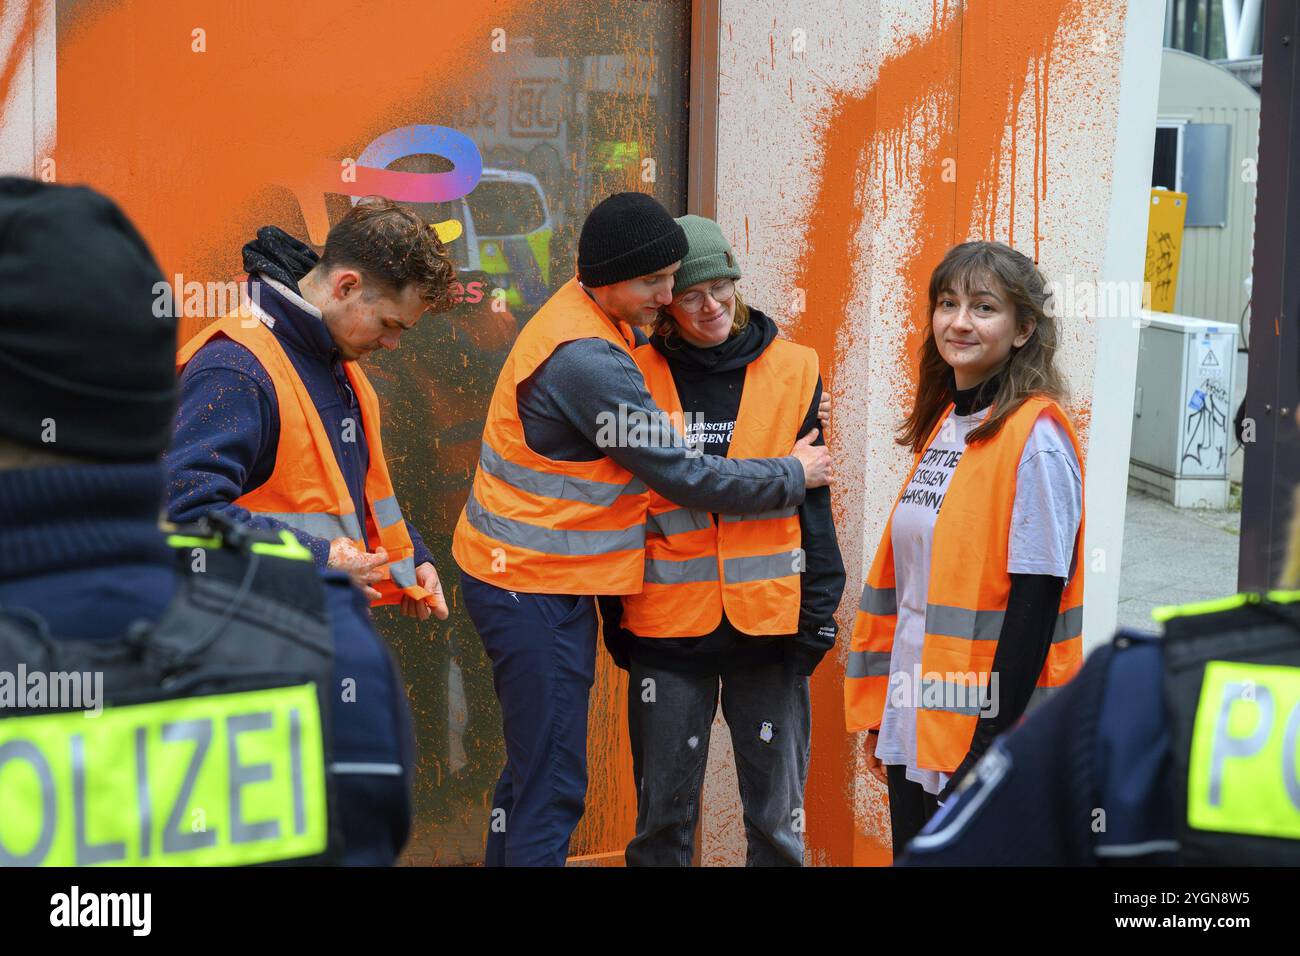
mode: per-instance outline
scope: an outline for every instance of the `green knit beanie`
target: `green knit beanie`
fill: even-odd
[[[687,288],[699,282],[714,281],[724,278],[741,279],[741,273],[734,252],[724,236],[719,225],[712,220],[694,215],[686,215],[675,220],[685,232],[688,242],[688,249],[674,278],[673,295],[679,295]]]

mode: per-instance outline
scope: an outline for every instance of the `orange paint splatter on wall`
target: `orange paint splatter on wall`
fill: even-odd
[[[0,66],[0,111],[9,100],[18,72],[22,67],[30,66],[30,58],[35,31],[36,15],[34,4],[33,0],[23,10],[19,27],[6,53],[6,59]]]
[[[341,0],[320,0],[307,18],[294,5],[272,4],[252,7],[212,4],[200,13],[167,0],[143,0],[123,6],[93,5],[69,23],[58,44],[58,144],[55,154],[63,181],[86,181],[120,200],[150,242],[167,275],[177,271],[201,280],[240,274],[239,248],[265,220],[268,199],[288,222],[297,218],[287,188],[303,173],[303,164],[326,159],[339,163],[381,133],[427,115],[473,80],[474,67],[490,54],[490,29],[517,5],[516,0],[458,6],[454,16],[441,4],[405,4],[400,21],[404,37],[437,37],[422,56],[387,56],[382,71],[366,65],[376,51],[357,38],[393,38],[393,12]],[[440,65],[441,87],[430,88],[430,59]],[[203,52],[195,51],[195,29],[203,29]]]

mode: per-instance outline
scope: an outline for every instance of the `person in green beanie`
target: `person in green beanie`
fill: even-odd
[[[846,581],[827,488],[810,489],[802,505],[743,517],[682,508],[660,496],[651,496],[643,592],[602,600],[606,644],[615,660],[630,672],[629,727],[638,800],[636,835],[625,850],[628,865],[690,866],[710,733],[719,699],[730,730],[744,809],[748,865],[803,865],[803,800],[810,741],[809,677],[836,638],[835,613]],[[716,222],[696,216],[678,218],[689,245],[675,277],[672,302],[661,310],[649,342],[633,351],[652,397],[682,430],[694,453],[732,458],[770,454],[809,433],[820,440],[819,405],[822,393],[816,352],[781,338],[774,320],[744,302],[736,286],[742,275],[735,253]]]

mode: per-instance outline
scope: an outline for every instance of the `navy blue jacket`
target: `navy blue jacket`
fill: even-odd
[[[906,866],[1073,865],[1123,864],[1170,865],[1178,859],[1169,735],[1164,707],[1162,642],[1157,635],[1122,630],[1111,644],[1092,652],[1079,674],[1040,706],[1015,730],[997,739],[915,840],[899,863]]]
[[[52,636],[80,640],[120,638],[137,619],[156,620],[170,603],[177,583],[176,559],[159,528],[164,471],[156,464],[57,467],[0,472],[0,608],[32,610],[47,619]],[[339,808],[345,840],[344,862],[351,865],[390,865],[407,841],[411,816],[410,780],[414,765],[413,735],[403,684],[392,656],[373,630],[364,598],[342,572],[324,571],[322,576],[334,641],[333,756]],[[343,679],[355,679],[355,702],[341,702]]]
[[[166,455],[168,517],[176,523],[190,523],[211,512],[220,512],[261,529],[282,529],[288,526],[273,518],[252,515],[232,502],[267,482],[274,468],[280,432],[279,406],[270,376],[247,348],[221,336],[200,349],[188,363],[179,381],[179,402],[173,443]],[[365,516],[364,484],[370,458],[358,401],[347,378],[339,351],[321,320],[255,276],[250,278],[250,294],[274,321],[272,332],[285,350],[316,406],[359,516]],[[330,542],[290,529],[312,552],[318,567],[326,567]],[[418,531],[407,521],[416,566],[433,560]],[[344,418],[356,423],[349,431],[356,441],[344,441]]]

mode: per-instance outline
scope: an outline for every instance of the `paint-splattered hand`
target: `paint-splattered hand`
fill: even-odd
[[[381,597],[380,592],[371,586],[383,579],[387,556],[386,550],[381,547],[375,553],[368,553],[347,537],[340,537],[331,541],[327,566],[349,573],[355,585],[361,589],[369,601],[374,601]]]
[[[431,597],[419,600],[403,595],[401,602],[402,613],[409,617],[414,617],[421,621],[427,620],[431,613],[439,620],[446,620],[449,614],[439,577],[433,564],[428,561],[416,567],[416,579],[419,586],[430,592]]]

